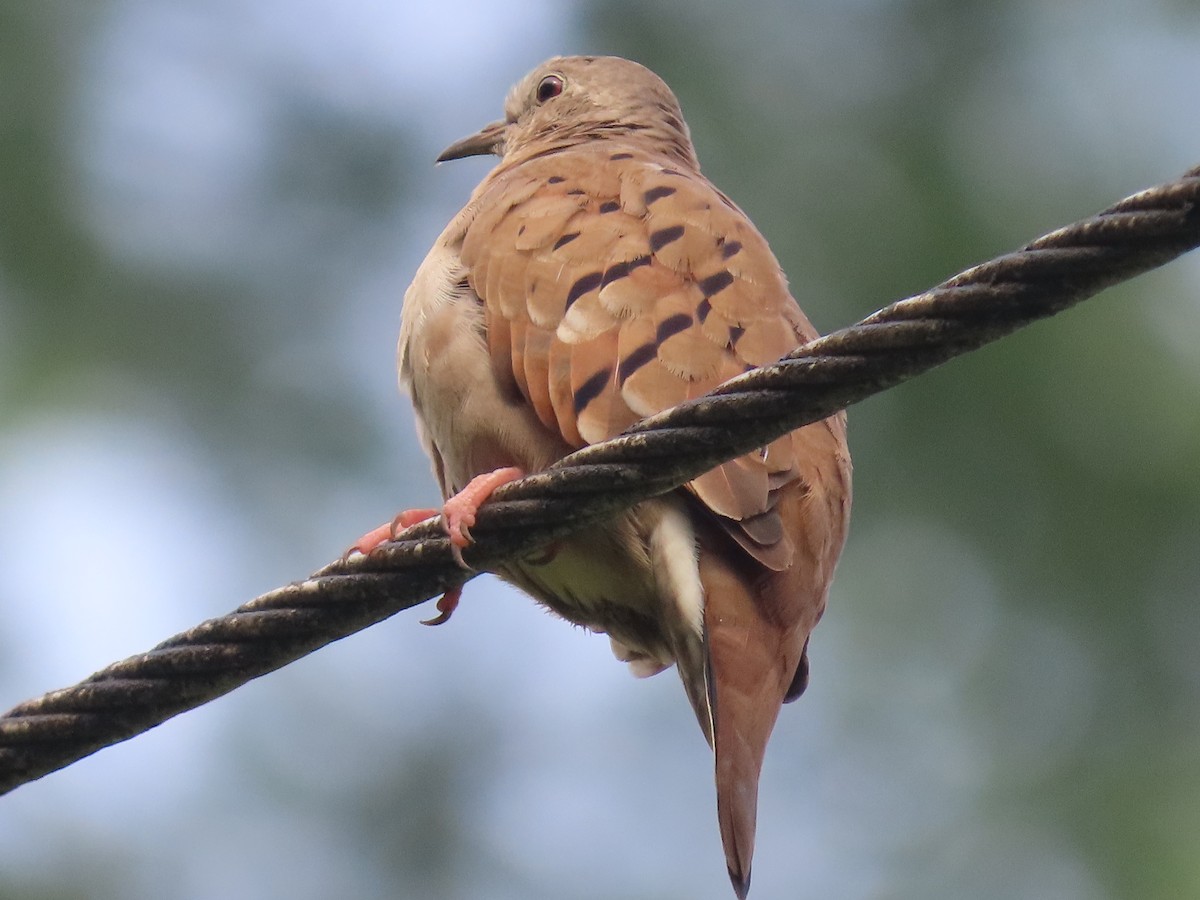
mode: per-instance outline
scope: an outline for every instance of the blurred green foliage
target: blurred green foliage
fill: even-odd
[[[814,690],[784,716],[763,791],[820,801],[775,813],[820,833],[825,810],[840,811],[815,894],[766,870],[786,866],[764,823],[755,896],[1176,898],[1200,895],[1200,408],[1200,267],[1189,259],[852,409],[857,499],[853,532],[827,619],[814,640]],[[427,151],[484,122],[427,115],[455,62],[445,57],[416,68],[408,106],[323,90],[323,77],[278,70],[274,26],[260,24],[243,69],[211,69],[261,100],[251,111],[263,142],[227,199],[181,189],[174,207],[151,188],[194,175],[168,153],[129,164],[161,111],[111,93],[129,85],[101,64],[116,21],[137,25],[171,4],[28,2],[0,1],[0,452],[2,466],[35,422],[139,418],[167,430],[203,460],[237,534],[263,535],[265,557],[220,589],[248,593],[309,571],[382,516],[432,490],[391,386],[390,353],[404,282],[477,171],[427,179]],[[781,258],[798,300],[826,331],[1200,161],[1194,89],[1200,69],[1200,15],[1192,4],[989,4],[926,0],[819,4],[600,1],[578,5],[557,50],[620,53],[651,65],[680,95],[707,174],[749,212]],[[160,811],[165,834],[185,842],[234,826],[246,801],[246,840],[296,821],[337,839],[323,844],[348,896],[692,896],[697,883],[724,897],[718,860],[667,838],[638,872],[711,866],[715,879],[635,886],[624,859],[681,817],[632,792],[645,755],[700,743],[684,713],[662,726],[656,705],[602,715],[655,729],[609,776],[576,772],[571,731],[534,767],[540,779],[573,781],[585,806],[606,791],[627,820],[595,856],[598,876],[560,882],[550,853],[479,822],[554,823],[569,803],[538,806],[522,780],[520,814],[498,813],[490,770],[528,750],[516,731],[538,732],[529,694],[491,684],[524,658],[523,633],[507,633],[471,682],[417,686],[380,637],[364,637],[335,664],[292,675],[310,694],[252,693],[233,716],[206,820],[183,825]],[[36,866],[0,876],[0,897],[211,895],[217,883],[204,854],[137,834],[136,818],[111,823],[124,836],[83,834],[62,795],[45,795]],[[505,82],[538,61],[545,33],[489,63],[489,79],[452,86],[464,109],[499,109]],[[377,661],[386,691],[350,711],[333,700],[348,653]],[[0,622],[1,675],[16,677],[25,634]],[[319,889],[296,875],[256,892],[304,897]],[[181,626],[245,600],[235,593],[186,610]],[[314,741],[310,758],[280,763],[286,741]],[[437,711],[413,719],[411,694],[432,693]],[[298,25],[320,36],[317,4],[299,7]],[[546,8],[534,3],[510,11],[531,30]],[[421,26],[442,29],[435,47],[455,46],[450,16]],[[210,110],[173,109],[203,135]],[[0,594],[7,611],[32,602],[10,583]],[[103,144],[105,115],[134,122]],[[351,54],[333,63],[352,86],[360,73]],[[393,22],[398,54],[421,40]],[[222,885],[222,896],[257,895],[244,883]],[[708,817],[705,781],[687,785]],[[854,792],[862,784],[889,786],[878,798]],[[233,555],[209,561],[213,569],[242,567]],[[119,867],[94,848],[121,847]],[[259,719],[254,700],[280,710]]]

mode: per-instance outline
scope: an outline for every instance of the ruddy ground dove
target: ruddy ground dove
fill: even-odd
[[[420,434],[447,502],[443,519],[456,545],[466,546],[475,510],[498,484],[544,469],[576,448],[615,436],[636,420],[707,392],[725,380],[778,358],[818,334],[792,298],[776,258],[746,215],[702,175],[678,102],[666,84],[642,65],[614,57],[561,57],[540,65],[508,93],[504,118],[446,149],[439,161],[492,153],[500,159],[426,256],[405,296],[399,345],[400,380],[412,397]],[[569,621],[609,635],[615,655],[643,677],[676,665],[705,737],[713,747],[720,832],[734,889],[744,899],[749,886],[759,778],[765,747],[782,704],[806,688],[808,636],[820,617],[847,526],[852,475],[841,412],[715,469],[666,496],[640,503],[614,521],[560,541],[546,551],[507,564],[497,573]],[[366,552],[393,533],[384,525],[356,545]],[[456,592],[439,602],[443,622],[457,603]],[[436,511],[414,511],[396,520],[406,525]]]

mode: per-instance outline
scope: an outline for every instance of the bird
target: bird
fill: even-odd
[[[819,336],[792,296],[779,263],[747,215],[703,175],[677,97],[662,79],[637,62],[610,56],[562,56],[541,63],[507,93],[504,118],[447,147],[437,162],[490,155],[499,159],[435,242],[404,295],[398,349],[399,381],[411,398],[419,434],[446,502],[442,509],[410,510],[362,537],[352,550],[367,553],[408,525],[439,513],[455,548],[468,547],[477,509],[499,485],[544,469],[574,450],[616,436],[637,420],[698,396]],[[808,684],[808,637],[821,617],[849,521],[852,470],[841,411],[709,471],[667,495],[641,502],[614,519],[499,567],[496,573],[572,624],[609,635],[614,655],[641,678],[676,666],[704,736],[713,749],[719,830],[733,891],[744,900],[749,889],[761,766],[781,705],[798,697]],[[440,599],[434,625],[445,621],[459,604],[457,590]]]

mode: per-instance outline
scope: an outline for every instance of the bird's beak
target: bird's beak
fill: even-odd
[[[508,126],[507,121],[497,121],[486,126],[478,132],[454,143],[444,150],[437,158],[438,163],[472,156],[489,154],[502,155]]]

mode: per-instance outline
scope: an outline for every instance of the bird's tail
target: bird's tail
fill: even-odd
[[[717,554],[700,554],[700,572],[705,591],[704,636],[704,700],[709,726],[706,731],[715,754],[715,775],[719,825],[730,877],[739,899],[748,893],[756,827],[758,785],[765,749],[783,701],[799,666],[804,644],[793,631],[770,619],[769,607],[758,594],[763,584],[756,585]]]

